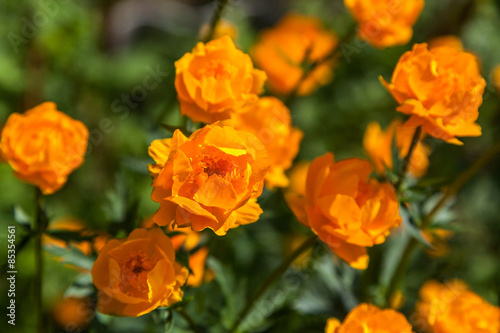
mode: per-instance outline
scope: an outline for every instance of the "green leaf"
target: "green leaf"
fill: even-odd
[[[45,250],[54,256],[60,258],[63,263],[69,264],[90,271],[92,268],[95,258],[84,255],[80,250],[70,245],[68,248],[63,248],[56,246],[44,246],[44,250]]]
[[[406,207],[400,211],[402,212],[401,216],[403,220],[404,225],[411,236],[428,248],[434,250],[434,248],[429,241],[425,238],[423,233],[415,222],[415,218],[407,208]],[[405,205],[401,205],[402,208]]]
[[[31,222],[33,219],[29,214],[25,212],[23,208],[20,206],[16,205],[15,207],[14,205],[14,218],[15,220],[25,231],[30,232],[31,230]]]
[[[77,231],[60,230],[54,229],[52,229],[45,232],[48,236],[56,238],[64,241],[67,243],[74,241],[73,242],[91,241],[93,240],[95,236],[93,235],[85,235],[81,232],[85,230]]]

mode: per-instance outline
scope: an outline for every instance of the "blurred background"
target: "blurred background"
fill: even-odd
[[[196,44],[201,26],[209,21],[215,6],[215,1],[179,0],[124,0],[120,1],[40,0],[1,1],[0,8],[0,128],[12,112],[22,112],[44,101],[54,101],[60,110],[85,123],[91,132],[85,164],[71,174],[65,188],[45,199],[51,221],[76,219],[92,230],[115,234],[126,233],[156,211],[159,206],[150,199],[151,187],[146,165],[151,162],[146,150],[153,139],[171,136],[160,124],[178,125],[182,124],[173,82],[175,77],[174,62]],[[394,100],[378,81],[379,74],[389,80],[397,60],[415,42],[425,42],[437,36],[453,34],[460,37],[466,49],[479,57],[483,75],[488,84],[478,122],[484,130],[481,137],[464,139],[465,146],[455,146],[432,140],[428,142],[432,150],[430,169],[425,178],[433,191],[454,179],[500,138],[500,97],[492,81],[491,71],[500,61],[500,0],[428,0],[414,31],[413,43],[380,51],[361,43],[359,51],[338,60],[334,80],[311,96],[296,98],[291,105],[293,121],[305,134],[297,160],[311,160],[327,151],[333,151],[338,159],[363,155],[362,140],[364,130],[369,121],[378,120],[384,127],[396,116]],[[222,332],[223,322],[230,323],[248,296],[260,283],[309,232],[296,221],[284,202],[282,191],[265,191],[260,200],[264,213],[258,222],[229,232],[225,238],[206,233],[204,240],[210,248],[208,264],[216,278],[199,288],[186,290],[188,312],[212,332]],[[500,158],[496,158],[466,185],[444,216],[453,218],[456,232],[449,242],[450,251],[442,257],[432,258],[421,250],[409,271],[405,287],[403,312],[409,317],[422,282],[429,278],[460,278],[466,280],[473,290],[496,306],[500,302]],[[265,297],[243,326],[252,332],[322,332],[328,317],[342,318],[356,304],[361,274],[335,259],[319,244],[304,265],[295,265]],[[87,271],[63,263],[48,251],[45,255],[44,304],[51,332],[165,332],[160,315],[152,313],[137,319],[107,317],[93,313],[94,296]],[[292,11],[319,17],[328,28],[343,36],[355,25],[341,0],[232,0],[223,15],[237,27],[236,45],[247,53],[262,29],[272,26],[285,14]],[[0,286],[0,305],[4,310],[8,304],[6,278],[7,226],[33,218],[34,188],[15,179],[9,166],[3,162],[0,166],[0,261],[2,267]],[[23,229],[18,224],[16,236],[24,248],[17,254],[16,307],[16,327],[2,323],[2,332],[35,332],[35,324],[32,279],[34,272],[33,244],[23,238]],[[384,260],[381,281],[387,276],[405,234],[397,231],[384,246],[389,254]],[[182,318],[174,315],[173,332],[189,331]],[[61,305],[61,297],[70,295],[83,298]],[[84,315],[74,317],[82,308],[88,310]]]

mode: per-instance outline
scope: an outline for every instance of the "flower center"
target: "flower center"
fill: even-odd
[[[209,156],[204,156],[200,162],[204,173],[209,177],[215,174],[218,176],[225,177],[227,173],[231,173],[235,167],[233,163],[224,159],[215,159]]]
[[[128,259],[122,266],[121,274],[120,279],[120,287],[124,292],[132,288],[138,291],[148,291],[147,277],[147,273],[153,269],[156,265],[145,254],[139,253],[133,253]]]
[[[201,76],[209,77],[213,77],[216,79],[230,79],[234,71],[233,67],[228,61],[222,60],[211,60],[201,71]]]

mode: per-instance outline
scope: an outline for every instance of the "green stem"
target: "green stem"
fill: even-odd
[[[389,283],[385,296],[385,306],[389,305],[391,296],[395,293],[394,292],[400,288],[407,269],[410,262],[411,257],[418,244],[417,240],[414,238],[410,238],[407,244],[399,262]]]
[[[201,40],[206,43],[213,39],[214,34],[217,26],[222,16],[224,10],[229,1],[230,0],[217,0],[216,3],[216,7],[211,19],[209,26],[209,29],[207,35]]]
[[[411,158],[414,151],[420,139],[421,134],[422,130],[420,126],[418,126],[415,131],[407,154],[403,159],[398,179],[395,185],[396,190],[399,192],[401,186],[404,180],[410,166],[411,162]]]
[[[42,194],[39,188],[35,186],[35,207],[36,205],[35,221],[35,261],[34,294],[37,316],[37,321],[38,333],[45,333],[45,327],[42,303],[43,268],[42,243],[42,236],[46,226],[44,215],[41,204]]]
[[[192,331],[196,333],[200,333],[201,332],[199,328],[197,326],[194,321],[186,311],[182,308],[176,308],[175,310],[178,314],[182,316],[183,318],[187,323]]]
[[[478,172],[494,157],[500,152],[500,142],[491,148],[466,170],[461,174],[456,179],[445,192],[441,199],[428,214],[423,217],[422,222],[422,229],[425,230],[429,225],[435,213],[440,209],[450,196],[455,194]],[[415,238],[411,238],[408,242],[406,247],[390,281],[386,294],[386,303],[387,305],[393,293],[400,288],[414,250],[418,247],[419,243]]]
[[[303,253],[307,250],[314,245],[318,237],[315,234],[301,244],[290,256],[286,258],[280,266],[276,268],[274,272],[267,278],[254,295],[246,304],[244,308],[241,312],[237,319],[229,331],[229,333],[235,332],[239,326],[248,314],[254,305],[265,293],[286,271],[293,262]]]
[[[466,170],[458,176],[456,180],[445,190],[443,196],[433,209],[423,218],[422,223],[422,228],[426,228],[431,223],[431,219],[444,204],[445,204],[449,197],[455,195],[472,177],[487,165],[488,162],[498,154],[500,153],[500,142],[492,147],[478,159]]]

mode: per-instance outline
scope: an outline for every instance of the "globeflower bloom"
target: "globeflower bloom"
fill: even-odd
[[[380,332],[389,333],[412,333],[412,327],[405,317],[400,313],[390,309],[382,310],[375,306],[370,304],[362,303],[353,309],[348,315],[342,323],[335,318],[328,319],[325,329],[325,333],[352,333],[356,332],[371,333],[376,333]]]
[[[404,158],[408,153],[411,142],[416,129],[411,127],[402,127],[401,121],[395,119],[384,132],[380,125],[376,122],[369,123],[365,131],[363,142],[363,147],[366,153],[375,166],[377,173],[385,175],[386,169],[393,170],[392,147],[395,135],[395,145],[401,158]],[[421,177],[426,173],[429,162],[428,158],[429,150],[424,144],[418,142],[413,152],[409,164],[409,172],[416,177]]]
[[[292,126],[292,121],[290,111],[280,100],[274,97],[263,97],[255,104],[246,108],[242,112],[234,114],[232,119],[234,127],[239,130],[247,131],[255,135],[266,148],[271,166],[265,178],[265,183],[268,188],[281,187],[288,187],[289,181],[284,172],[291,167],[292,163],[298,152],[303,133],[297,128]]]
[[[420,290],[420,300],[416,305],[416,312],[418,319],[418,325],[427,332],[432,333],[496,333],[500,331],[500,309],[490,304],[468,289],[467,285],[463,281],[457,280],[448,281],[444,284],[432,280],[425,283]]]
[[[369,162],[361,159],[353,158],[335,162],[333,154],[328,153],[312,161],[308,172],[303,200],[298,200],[300,196],[294,196],[295,200],[291,201],[287,195],[287,201],[299,221],[310,228],[323,241],[328,245],[335,254],[357,269],[366,269],[369,260],[366,248],[374,245],[383,243],[390,230],[401,222],[397,197],[391,185],[387,183],[381,183],[374,179],[370,179],[373,168]]]
[[[389,0],[344,0],[344,4],[358,23],[359,29],[359,37],[363,40],[375,47],[380,49],[388,47],[407,44],[411,39],[413,34],[413,26],[418,19],[424,6],[424,0],[399,0],[395,1]]]
[[[251,53],[257,65],[267,73],[269,89],[278,94],[285,95],[295,91],[299,95],[306,95],[310,94],[319,87],[329,83],[333,79],[332,68],[334,64],[334,60],[325,60],[337,48],[338,38],[334,33],[323,28],[321,23],[318,19],[294,14],[288,14],[276,26],[263,32],[260,36],[258,42],[252,49]],[[310,65],[322,61],[304,78],[304,65]]]
[[[470,53],[464,52],[448,47],[439,47],[428,50],[426,44],[415,44],[412,50],[405,53],[400,59],[393,73],[392,82],[388,83],[381,78],[382,82],[400,105],[396,110],[411,116],[405,125],[411,127],[422,126],[423,131],[437,138],[453,144],[462,144],[456,136],[481,136],[481,127],[475,123],[478,117],[478,109],[482,102],[482,96],[486,83],[480,75],[476,57]]]
[[[97,308],[99,312],[110,315],[135,317],[143,315],[159,307],[169,306],[181,300],[183,295],[181,288],[187,280],[188,270],[175,261],[175,252],[170,240],[160,228],[146,229],[139,228],[134,230],[126,239],[115,239],[108,241],[100,253],[92,268],[91,272],[94,285],[99,290]]]
[[[175,63],[176,72],[175,85],[177,91],[181,114],[186,115],[194,121],[209,123],[230,118],[231,113],[248,104],[256,102],[266,79],[266,74],[262,71],[255,69],[249,56],[236,48],[231,38],[226,35],[205,44],[199,42],[191,53],[187,53]]]
[[[72,118],[57,110],[55,103],[45,102],[27,111],[23,114],[15,113],[10,115],[2,131],[0,145],[0,157],[9,163],[13,169],[16,177],[21,180],[39,187],[43,194],[51,194],[57,191],[66,183],[68,175],[83,163],[86,150],[89,132],[85,125],[81,122]]]
[[[160,226],[172,225],[182,227],[191,227],[193,231],[200,231],[208,227],[218,235],[225,235],[228,229],[256,221],[262,212],[256,200],[262,191],[264,178],[270,165],[265,148],[253,134],[235,129],[225,122],[216,122],[195,132],[188,138],[177,129],[171,139],[154,140],[149,149],[150,156],[157,162],[149,167],[153,180],[152,200],[161,204],[153,220]]]

